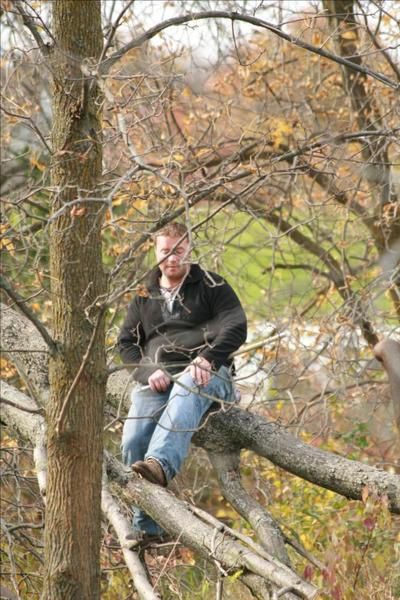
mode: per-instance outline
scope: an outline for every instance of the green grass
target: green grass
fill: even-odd
[[[285,235],[280,234],[273,225],[264,220],[253,218],[247,214],[227,209],[215,217],[195,238],[195,255],[202,265],[225,276],[237,292],[249,313],[257,318],[271,319],[274,315],[299,314],[329,282],[327,278],[317,272],[328,272],[323,262]],[[326,208],[310,226],[310,215],[300,210],[293,214],[293,223],[305,222],[296,229],[318,244],[341,265],[347,265],[357,270],[357,275],[349,281],[353,292],[357,293],[365,310],[374,311],[374,317],[379,313],[389,313],[392,309],[378,279],[379,269],[375,267],[364,269],[370,252],[366,232],[359,222],[350,223],[347,215],[338,214],[336,209]],[[343,300],[333,287],[329,292],[329,300],[320,302],[307,317],[314,318],[327,315],[342,306]],[[199,212],[196,221],[204,217],[203,212]],[[306,265],[306,268],[295,268],[294,265]]]

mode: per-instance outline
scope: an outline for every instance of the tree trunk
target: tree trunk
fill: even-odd
[[[51,64],[54,82],[52,142],[53,150],[51,174],[54,194],[51,219],[50,248],[53,335],[58,349],[50,359],[49,372],[51,391],[47,413],[48,435],[48,474],[45,534],[45,584],[42,598],[50,600],[99,599],[100,576],[99,561],[101,524],[102,420],[105,391],[105,348],[103,314],[100,303],[105,290],[105,278],[102,270],[100,230],[105,208],[98,191],[102,165],[101,126],[100,122],[102,101],[97,86],[82,73],[82,65],[88,66],[99,58],[102,48],[101,14],[99,0],[56,0],[52,5],[55,46]]]
[[[388,152],[388,140],[386,135],[378,136],[362,146],[362,155],[365,162],[364,169],[364,175],[369,184],[371,192],[378,191],[378,200],[375,212],[370,221],[374,235],[374,240],[381,257],[392,255],[394,259],[392,284],[388,290],[398,317],[400,318],[400,280],[396,273],[399,262],[398,244],[400,239],[400,219],[398,215],[398,198],[394,188],[390,183],[390,162]],[[353,0],[323,0],[323,5],[328,12],[332,32],[340,55],[355,64],[361,65],[363,61],[359,49],[359,26],[356,19],[357,3]],[[379,100],[374,99],[372,92],[368,90],[367,76],[363,74],[344,67],[342,71],[344,83],[359,129],[366,131],[375,131],[380,127],[386,128],[386,115],[380,112]]]

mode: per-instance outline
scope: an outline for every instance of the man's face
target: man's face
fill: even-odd
[[[160,262],[159,267],[164,277],[172,282],[179,282],[186,274],[188,266],[190,252],[189,245],[189,241],[186,239],[178,243],[179,237],[160,236],[156,238],[155,251],[157,262]]]

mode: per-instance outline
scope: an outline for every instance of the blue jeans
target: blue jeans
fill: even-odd
[[[156,459],[162,466],[168,481],[178,473],[188,453],[191,439],[205,413],[213,403],[213,398],[226,402],[234,401],[233,383],[228,369],[223,365],[212,378],[207,386],[201,387],[196,384],[188,371],[183,372],[166,392],[159,393],[143,386],[133,390],[131,407],[123,429],[121,449],[124,464],[128,466],[137,461],[152,457]],[[162,533],[162,529],[145,513],[139,509],[134,508],[133,528],[154,536]]]

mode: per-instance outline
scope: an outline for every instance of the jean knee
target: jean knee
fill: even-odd
[[[129,464],[137,460],[142,460],[146,451],[153,432],[155,427],[156,423],[152,421],[138,419],[134,417],[129,417],[125,422],[121,442],[121,451],[124,464]]]
[[[193,378],[189,371],[184,371],[176,380],[170,395],[170,399],[175,396],[186,396],[194,392],[196,393],[199,389],[198,385]]]

